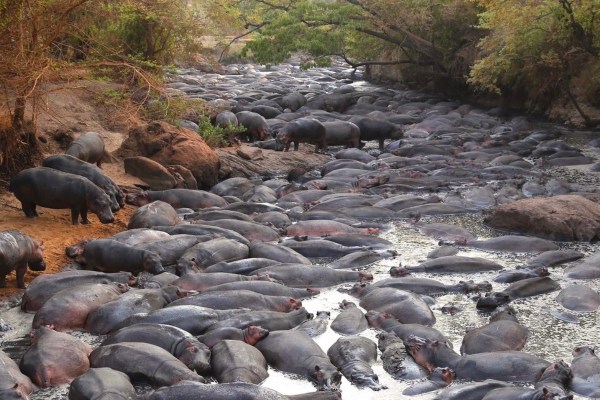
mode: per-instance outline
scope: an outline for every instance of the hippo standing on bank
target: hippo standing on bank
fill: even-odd
[[[101,160],[105,152],[105,146],[103,138],[99,133],[93,132],[86,132],[81,135],[70,143],[65,153],[92,164],[96,164],[100,168],[102,162]]]
[[[384,120],[379,120],[363,117],[354,117],[349,120],[360,128],[360,141],[366,141],[377,140],[379,143],[379,149],[383,152],[385,139],[390,139],[397,140],[403,138],[403,131],[401,126],[392,123]]]
[[[346,121],[337,120],[333,121],[324,122],[323,125],[325,128],[326,135],[325,137],[327,146],[338,145],[342,145],[348,148],[358,148],[360,144],[360,128],[354,123]]]
[[[16,274],[17,287],[21,289],[25,289],[24,277],[28,266],[33,271],[42,271],[46,269],[46,265],[43,259],[43,250],[42,243],[35,240],[20,231],[13,230],[9,231],[0,232],[0,288],[6,287],[6,277],[10,272],[14,270]]]
[[[235,115],[239,124],[246,128],[245,134],[250,142],[254,142],[256,139],[261,141],[265,140],[269,137],[270,131],[269,126],[265,118],[260,114],[249,111],[241,111],[235,114]]]
[[[77,225],[79,215],[83,224],[90,224],[87,216],[88,210],[97,215],[102,223],[111,223],[115,220],[111,208],[111,201],[108,195],[100,188],[86,178],[45,167],[38,167],[24,170],[18,173],[10,182],[9,189],[21,203],[23,211],[28,218],[39,217],[36,208],[37,204],[43,207],[58,209],[71,208],[71,219],[73,225]]]
[[[301,118],[290,122],[279,131],[276,138],[277,142],[284,146],[284,151],[288,151],[291,143],[294,142],[294,151],[298,151],[299,145],[300,142],[314,144],[315,146],[315,152],[323,151],[323,152],[327,151],[326,132],[325,128],[322,123],[315,119],[309,118]]]

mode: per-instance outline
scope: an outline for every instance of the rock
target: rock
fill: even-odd
[[[556,241],[591,241],[600,239],[600,205],[579,195],[563,195],[546,198],[524,199],[500,206],[486,219],[486,223],[495,228],[512,231]]]
[[[169,171],[169,170],[157,162],[145,157],[140,156],[136,157],[131,157],[124,159],[124,164],[125,172],[142,180],[147,183],[151,190],[165,190],[174,188],[177,184],[176,180]]]
[[[236,154],[242,158],[246,160],[260,160],[264,158],[263,154],[261,149],[253,147],[247,146],[241,146],[236,150]]]
[[[197,181],[194,176],[190,170],[180,165],[168,165],[167,168],[170,173],[175,177],[178,182],[177,187],[179,188],[194,189],[198,189]],[[181,182],[177,177],[178,175],[181,179]]]
[[[207,189],[217,183],[220,164],[220,160],[218,156],[204,141],[196,132],[183,128],[179,128],[162,121],[155,121],[145,125],[141,125],[131,129],[128,137],[121,146],[120,153],[135,156],[141,155],[149,158],[163,165],[179,165],[190,170],[197,182],[197,187]]]

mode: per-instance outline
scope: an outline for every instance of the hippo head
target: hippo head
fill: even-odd
[[[87,205],[89,210],[93,213],[97,215],[101,223],[105,224],[114,222],[114,216],[111,210],[111,202],[110,198],[106,193],[102,192],[102,193],[90,198]]]
[[[84,264],[85,260],[83,255],[84,253],[84,248],[86,244],[90,242],[95,239],[84,239],[66,248],[66,255],[71,258],[75,259],[76,263]]]
[[[391,277],[401,277],[409,275],[410,273],[407,268],[406,268],[399,266],[397,267],[391,267],[389,271]]]
[[[302,301],[292,298],[288,298],[285,305],[280,309],[282,310],[275,310],[277,311],[286,312],[302,308]]]
[[[369,285],[365,283],[357,283],[352,286],[352,288],[347,291],[349,294],[355,297],[359,298],[363,296],[365,294],[366,290],[370,285]]]
[[[116,197],[115,197],[114,193],[106,193],[109,194],[110,204],[110,208],[113,213],[117,212],[116,211],[120,210],[121,207],[117,201]]]
[[[455,371],[449,368],[436,367],[433,372],[429,379],[432,381],[437,382],[445,386],[449,385],[453,382],[456,377]]]
[[[340,309],[344,310],[353,308],[357,308],[356,304],[352,302],[346,300],[342,300],[339,304]]]
[[[359,272],[359,279],[361,282],[366,281],[371,281],[373,280],[373,276],[371,273],[365,272]]]
[[[330,317],[331,313],[328,311],[317,311],[316,316],[317,317],[323,319],[330,319]]]
[[[549,381],[549,383],[553,383],[560,382],[563,387],[567,387],[572,379],[573,374],[571,369],[564,361],[560,360],[552,363],[545,369],[541,376],[538,380],[539,385],[548,390],[552,391],[551,385],[547,388],[541,385],[546,381]],[[555,397],[549,397],[553,399]]]
[[[43,242],[34,240],[32,240],[32,245],[31,254],[28,261],[28,266],[30,270],[35,271],[44,271],[46,268],[46,264],[43,258]]]
[[[375,391],[378,391],[382,389],[387,389],[387,387],[379,383],[378,376],[374,373],[368,373],[356,371],[351,373],[350,382],[359,386],[366,386]]]
[[[331,366],[325,366],[321,367],[316,364],[314,371],[310,376],[310,377],[313,382],[317,386],[317,390],[322,391],[339,391],[341,380],[342,375],[340,371],[336,369]]]
[[[189,369],[194,370],[200,375],[204,375],[210,373],[211,367],[210,363],[211,353],[208,347],[194,338],[186,338],[183,343],[183,351],[179,354],[178,359],[186,365]]]
[[[275,138],[277,146],[285,147],[287,143],[290,139],[290,136],[286,129],[281,129],[277,134]]]
[[[115,282],[111,283],[113,284],[117,291],[121,293],[121,294],[124,293],[128,292],[130,288],[127,284]]]
[[[396,343],[401,343],[402,341],[397,335],[395,332],[386,332],[384,331],[377,334],[378,342],[378,347],[380,351],[385,351],[385,349],[389,347],[391,344]]]
[[[392,315],[388,313],[373,310],[369,310],[365,315],[366,318],[370,327],[375,328],[381,328],[388,322],[397,322],[397,319]]]
[[[502,320],[506,320],[513,321],[518,323],[518,320],[516,316],[516,312],[513,308],[509,306],[506,306],[502,308],[497,310],[490,318],[490,323],[493,322]]]
[[[472,280],[466,281],[460,281],[457,285],[458,289],[463,293],[489,292],[492,288],[492,286],[489,282],[485,281],[480,282],[476,283]]]
[[[251,325],[244,329],[242,333],[244,342],[253,346],[261,340],[268,336],[269,332],[268,330],[258,326]]]
[[[481,297],[478,301],[476,305],[476,309],[492,310],[496,308],[509,302],[510,300],[510,296],[504,293],[498,292],[488,293],[485,297]]]
[[[177,262],[177,266],[176,267],[177,273],[179,276],[183,276],[189,273],[196,272],[202,272],[198,266],[194,257],[193,257],[189,259],[184,258],[180,258]]]
[[[405,348],[408,354],[409,353],[416,363],[426,369],[431,374],[435,368],[433,361],[440,346],[444,346],[446,344],[442,344],[437,340],[434,341],[410,335],[409,338],[404,341]]]
[[[125,202],[128,204],[140,207],[145,205],[149,203],[149,197],[147,192],[142,192],[138,193],[130,193],[125,196]]]
[[[575,358],[587,355],[595,356],[595,350],[592,348],[588,346],[579,346],[575,348],[574,349],[572,353],[573,357]]]
[[[179,287],[175,286],[167,286],[162,289],[162,293],[163,299],[164,299],[166,304],[168,304],[180,298],[186,297],[186,296],[188,292],[180,289]]]
[[[156,253],[148,251],[144,253],[142,265],[143,263],[143,269],[148,272],[155,274],[159,274],[166,271],[165,270],[162,265],[161,257]]]
[[[123,192],[119,189],[117,189],[115,193],[115,198],[120,208],[123,208],[125,205],[125,196]]]

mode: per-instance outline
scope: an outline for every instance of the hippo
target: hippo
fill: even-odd
[[[392,123],[384,120],[375,119],[364,117],[357,117],[359,116],[350,118],[349,122],[356,124],[360,130],[361,148],[363,141],[377,140],[379,143],[379,150],[383,152],[385,139],[397,140],[403,138],[403,130],[401,126]]]
[[[14,270],[16,275],[17,287],[21,289],[25,289],[24,277],[28,267],[33,271],[45,271],[46,265],[43,256],[43,243],[32,238],[22,232],[15,230],[6,231],[0,232],[0,288],[6,287],[6,276]]]
[[[430,326],[434,324],[436,319],[429,307],[419,296],[411,292],[392,288],[377,288],[361,298],[360,302],[360,306],[368,310],[375,310],[389,313],[398,319],[401,323],[410,324],[412,323]]]
[[[43,326],[31,332],[31,346],[24,354],[19,364],[20,370],[32,380],[38,387],[48,387],[68,383],[78,376],[86,372],[91,367],[88,358],[92,350],[91,346],[68,334],[55,331],[49,327]]]
[[[213,186],[210,190],[210,192],[221,197],[230,196],[240,197],[249,190],[255,186],[256,182],[252,181],[247,178],[241,177],[233,177],[222,181]]]
[[[234,240],[245,245],[249,244],[248,240],[238,233],[227,229],[220,228],[220,227],[197,224],[190,224],[188,225],[164,226],[153,226],[153,229],[171,234],[172,235],[179,234],[183,234],[201,236],[211,235],[215,238],[221,237]]]
[[[208,347],[193,336],[184,330],[174,326],[156,323],[141,323],[120,329],[112,333],[102,342],[102,346],[107,345],[124,342],[140,342],[149,343],[160,347],[169,352],[178,359],[190,369],[202,375],[210,373],[210,365],[211,353]]]
[[[339,121],[332,121],[321,123],[325,128],[325,141],[327,146],[340,145],[345,146],[345,148],[358,148],[360,144],[360,134],[361,136],[360,128],[354,123],[347,121],[337,120]]]
[[[453,382],[455,377],[455,373],[449,368],[441,368],[437,367],[434,370],[428,380],[423,382],[417,383],[403,390],[402,394],[406,396],[413,396],[429,392],[443,388],[449,385]]]
[[[133,246],[138,249],[155,253],[159,255],[161,263],[164,267],[171,266],[175,266],[177,262],[188,249],[200,242],[205,242],[214,239],[216,235],[189,235],[181,234],[179,235],[171,235],[163,239],[161,239],[148,243],[143,243]]]
[[[534,257],[527,260],[526,263],[529,267],[550,267],[563,264],[569,262],[575,261],[583,257],[585,255],[579,251],[573,250],[557,250],[544,252]]]
[[[99,168],[92,164],[88,163],[68,154],[58,154],[45,158],[42,162],[42,166],[85,177],[102,189],[110,198],[111,202],[111,209],[114,213],[125,206],[125,197],[123,192],[113,180],[102,172]]]
[[[330,241],[341,244],[345,246],[364,246],[372,250],[389,250],[393,248],[394,244],[387,240],[373,235],[367,234],[356,234],[351,233],[347,234],[343,234],[332,236],[327,236],[322,239]]]
[[[212,221],[222,219],[233,219],[245,221],[250,222],[255,222],[251,217],[247,215],[240,212],[228,210],[209,208],[211,209],[205,210],[199,210],[191,214],[185,215],[184,218],[187,221],[192,221],[196,222],[201,221]]]
[[[130,272],[106,273],[97,271],[77,270],[71,270],[69,271],[62,271],[55,274],[43,275],[38,276],[32,281],[23,294],[21,305],[21,310],[28,312],[35,312],[39,310],[46,301],[61,290],[71,288],[83,284],[107,284],[114,282],[125,284],[132,286],[136,284],[136,279]]]
[[[353,384],[359,386],[366,386],[377,391],[383,389],[387,388],[380,384],[378,377],[372,370],[371,365],[376,361],[377,355],[377,345],[371,340],[367,338],[359,336],[340,338],[328,349],[327,354],[333,365],[339,368],[344,376]]]
[[[214,125],[226,129],[230,129],[234,127],[237,127],[239,123],[235,113],[226,110],[222,111],[216,115],[214,121]]]
[[[148,228],[135,228],[122,231],[115,234],[110,237],[112,239],[132,246],[136,246],[141,244],[154,242],[159,240],[168,238],[170,236],[168,233]],[[76,244],[67,248],[67,255],[73,258],[73,255],[69,254],[69,248],[77,248],[77,244]],[[81,247],[86,243],[84,242]]]
[[[184,364],[170,353],[162,348],[152,344],[140,342],[123,342],[97,347],[89,356],[90,366],[94,368],[108,367],[127,374],[134,383],[141,379],[158,386],[167,386],[175,384],[183,380],[188,380],[205,383],[205,379],[191,370]]]
[[[271,389],[254,384],[242,383],[213,384],[207,385],[196,382],[182,381],[181,383],[171,386],[163,387],[156,390],[147,396],[146,400],[187,400],[191,399],[204,400],[227,400],[234,399],[257,400],[289,400],[288,396],[285,396]]]
[[[175,209],[169,204],[159,200],[152,202],[138,208],[131,217],[127,225],[127,229],[144,228],[153,228],[159,226],[172,226],[176,225],[180,222],[180,218]],[[185,232],[177,232],[180,233],[187,233]]]
[[[214,226],[234,231],[238,233],[250,241],[256,240],[260,241],[269,242],[275,241],[279,239],[279,233],[275,230],[269,227],[257,223],[232,219],[220,219],[213,221],[204,221],[202,225]]]
[[[572,376],[571,369],[564,361],[560,360],[552,363],[550,365],[544,372],[540,378],[535,384],[535,388],[541,390],[546,394],[549,394],[551,399],[558,397],[562,400],[569,399],[573,399],[573,395],[568,395],[568,388],[571,382]]]
[[[481,327],[470,330],[464,335],[460,351],[462,355],[496,351],[523,350],[529,335],[529,330],[518,322],[513,310],[509,309],[495,313],[490,319],[490,323]]]
[[[558,250],[558,245],[551,241],[544,239],[532,237],[513,235],[502,236],[483,240],[475,240],[467,241],[466,246],[489,251],[523,252],[539,252],[554,251]]]
[[[73,225],[79,224],[78,219],[81,215],[81,224],[90,224],[87,214],[88,210],[97,215],[101,223],[107,224],[114,222],[114,216],[111,210],[111,201],[109,196],[100,188],[86,178],[45,167],[37,167],[23,170],[11,179],[9,189],[21,203],[24,214],[29,218],[39,217],[36,208],[37,204],[43,207],[58,209],[71,208],[71,220]]]
[[[441,257],[425,261],[417,266],[412,266],[401,269],[410,272],[424,272],[438,274],[443,274],[467,272],[471,273],[489,271],[494,271],[503,269],[502,265],[493,261],[479,257],[453,256],[448,256],[446,257]]]
[[[482,382],[466,383],[451,385],[440,391],[433,400],[480,400],[489,392],[498,388],[511,388],[515,385],[505,382],[491,379],[487,379]]]
[[[570,285],[560,291],[556,298],[557,302],[567,309],[582,312],[592,312],[597,310],[600,305],[600,295],[594,290],[582,285]]]
[[[105,145],[102,136],[96,132],[87,132],[82,134],[76,139],[72,141],[66,149],[65,154],[75,157],[81,160],[101,167],[102,159],[105,152]]]
[[[124,271],[134,273],[145,271],[155,274],[161,273],[165,271],[159,255],[151,251],[143,250],[109,239],[96,239],[88,243],[84,246],[83,253],[87,267],[106,272],[115,272]]]
[[[511,382],[533,383],[539,380],[545,370],[551,363],[531,354],[517,351],[487,352],[461,356],[453,351],[447,344],[420,338],[413,336],[404,341],[407,351],[417,363],[431,372],[437,367],[449,367],[455,371],[457,379],[470,379],[474,380],[495,379]]]
[[[242,341],[232,340],[222,340],[211,348],[212,355],[211,362],[212,373],[218,383],[226,383],[241,382],[259,384],[268,377],[268,364],[261,352],[253,346]]]
[[[193,271],[200,271],[205,268],[222,261],[228,262],[246,258],[249,256],[249,250],[247,246],[235,240],[224,238],[217,238],[205,242],[199,243],[185,251],[185,253],[181,256],[177,262],[177,269],[180,275],[185,275],[185,273]]]
[[[593,398],[600,398],[600,359],[595,355],[595,351],[591,347],[585,346],[579,346],[572,351],[573,359],[571,364],[572,378],[570,384],[570,389],[574,392],[581,395]]]
[[[68,394],[68,400],[102,400],[106,398],[105,396],[120,396],[118,397],[110,397],[116,399],[136,399],[137,395],[134,388],[126,374],[109,368],[90,368],[88,371],[74,379],[71,383]]]
[[[326,331],[330,317],[330,311],[317,311],[315,318],[308,320],[303,321],[302,323],[292,329],[299,330],[303,331],[311,337],[315,337],[321,335]]]
[[[271,243],[265,243],[261,241],[252,241],[249,247],[250,253],[250,257],[257,258],[263,258],[271,260],[274,263],[284,263],[297,264],[312,265],[312,262],[307,258],[289,247],[281,246]]]
[[[37,389],[29,377],[21,372],[16,362],[0,349],[0,398],[9,400],[14,399],[27,399],[30,394]]]
[[[206,191],[201,190],[185,189],[180,188],[157,191],[145,191],[138,193],[132,193],[127,195],[125,201],[129,204],[140,207],[158,200],[169,204],[174,208],[190,208],[196,210],[211,207],[222,207],[228,204],[222,197]]]
[[[147,313],[164,307],[183,295],[178,288],[173,286],[168,286],[164,288],[131,290],[115,299],[101,305],[89,313],[87,317],[84,329],[89,332],[97,335],[106,334],[112,331],[115,326],[131,315],[138,313]]]
[[[256,344],[256,348],[261,351],[268,363],[273,367],[285,372],[293,373],[307,377],[312,382],[316,385],[318,390],[336,391],[339,390],[342,375],[330,361],[328,357],[313,340],[313,339],[304,332],[292,330],[293,331],[284,331],[272,332],[265,338]],[[288,357],[291,353],[295,357]]]
[[[332,236],[352,233],[371,234],[378,234],[378,229],[369,228],[359,229],[339,222],[326,220],[310,220],[308,221],[301,221],[295,224],[289,226],[286,230],[286,235],[291,237],[314,236]]]
[[[380,250],[359,250],[339,258],[327,264],[328,267],[334,269],[353,269],[367,266],[372,264],[375,262],[385,258],[391,258],[397,255],[396,251]]]
[[[330,325],[332,330],[343,335],[354,335],[364,331],[368,328],[368,323],[364,314],[357,306],[357,304],[344,300],[340,303],[340,307],[343,311],[337,315]]]
[[[378,349],[382,352],[381,357],[383,369],[391,375],[395,379],[408,379],[408,380],[424,378],[430,374],[422,367],[415,363],[413,359],[408,355],[403,342],[394,332],[381,332],[377,334],[378,342]]]
[[[389,313],[371,310],[364,314],[370,327],[383,330],[387,332],[394,332],[401,340],[405,340],[411,336],[417,336],[423,338],[427,338],[431,340],[436,340],[445,343],[452,348],[451,342],[439,331],[433,328],[419,324],[402,324],[399,320]]]
[[[301,142],[310,143],[315,145],[315,153],[320,151],[327,152],[326,132],[325,128],[321,122],[312,118],[300,118],[287,123],[277,134],[276,141],[282,145],[284,149],[283,151],[288,151],[291,143],[294,142],[294,150],[298,151],[300,141]]]
[[[206,345],[211,348],[222,340],[239,340],[253,346],[259,341],[266,337],[269,333],[269,331],[261,327],[250,325],[243,329],[231,327],[225,327],[213,330],[203,335],[198,336],[197,339]]]
[[[290,287],[328,287],[347,282],[364,281],[372,280],[373,277],[371,273],[356,271],[335,270],[331,268],[320,266],[311,266],[300,264],[281,264],[264,268],[252,272],[252,274],[266,274],[270,277],[277,280]]]
[[[308,288],[293,288],[274,282],[254,280],[243,281],[227,283],[211,287],[206,289],[205,292],[216,292],[228,290],[248,290],[271,296],[284,296],[299,299],[315,296],[320,293],[318,289]]]
[[[311,258],[338,258],[364,249],[361,247],[348,247],[329,241],[325,241],[320,239],[310,239],[302,240],[305,238],[293,238],[280,241],[279,245],[290,248],[302,255]]]
[[[360,298],[378,288],[382,288],[387,287],[410,291],[417,294],[430,296],[441,295],[452,292],[463,293],[468,293],[491,290],[491,284],[485,281],[477,283],[470,281],[460,281],[456,284],[445,284],[439,281],[427,278],[401,277],[396,278],[389,278],[381,280],[373,284],[369,285],[365,283],[357,283],[350,289],[349,293],[354,296]]]
[[[36,312],[31,325],[34,329],[46,325],[51,325],[56,331],[64,331],[70,329],[84,328],[86,319],[89,313],[103,304],[115,299],[122,294],[128,291],[129,287],[125,284],[119,283],[109,283],[105,284],[95,283],[90,283],[64,289],[58,292],[45,302],[41,308]]]
[[[512,283],[521,280],[529,278],[545,276],[551,275],[546,267],[537,267],[535,268],[526,268],[518,269],[514,270],[504,271],[494,278],[494,282],[505,283]]]
[[[506,388],[500,388],[494,389],[485,394],[482,400],[541,400],[552,399],[554,396],[550,393],[545,390],[524,388],[522,387],[510,387]]]
[[[232,317],[228,319],[223,319],[215,323],[208,328],[206,332],[228,327],[243,329],[251,325],[259,326],[270,331],[290,330],[304,321],[313,318],[313,314],[308,313],[305,308],[301,308],[286,313],[271,311],[248,311]]]
[[[417,227],[422,234],[444,241],[448,241],[458,243],[465,243],[469,241],[475,240],[475,236],[466,229],[455,225],[442,223],[429,223],[431,224],[417,225]],[[421,204],[428,204],[426,201]]]
[[[173,302],[168,306],[187,305],[197,305],[218,310],[222,310],[240,308],[247,308],[254,311],[270,311],[287,312],[302,307],[302,302],[293,298],[282,296],[269,296],[246,290],[237,290],[233,291],[221,291],[217,292],[201,293],[197,295],[191,295]]]
[[[250,111],[241,111],[235,114],[239,124],[245,128],[245,134],[249,142],[254,142],[255,140],[259,140],[264,141],[269,137],[270,131],[268,124],[265,118],[261,115],[257,113]]]
[[[516,299],[533,296],[558,290],[560,289],[560,285],[555,281],[546,275],[545,277],[537,277],[520,280],[511,284],[501,292],[494,292],[487,294],[479,299],[476,306],[479,309],[492,309]]]
[[[234,273],[222,272],[203,273],[201,272],[190,272],[180,277],[176,280],[172,282],[172,285],[178,287],[183,290],[189,291],[192,290],[201,292],[211,287],[222,284],[243,281],[252,281],[256,280],[273,281],[270,277],[263,275],[245,276]]]

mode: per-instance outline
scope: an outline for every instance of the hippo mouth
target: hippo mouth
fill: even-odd
[[[107,216],[101,215],[100,217],[99,215],[100,222],[104,224],[113,223],[115,219],[113,215]]]
[[[29,264],[28,265],[29,269],[32,271],[42,271],[46,270],[46,264],[44,261],[40,261],[40,262]]]

